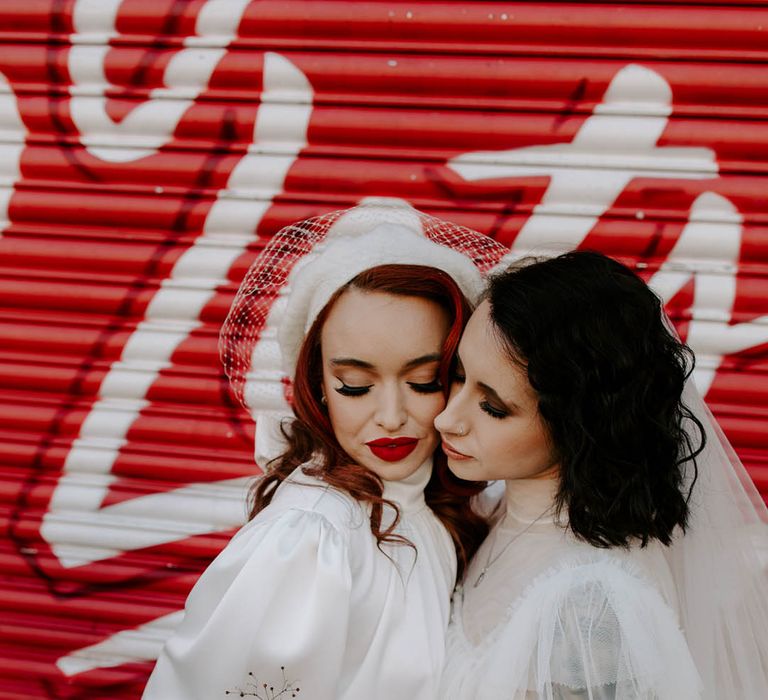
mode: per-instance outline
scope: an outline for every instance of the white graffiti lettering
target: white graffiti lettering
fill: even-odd
[[[169,366],[173,351],[199,326],[199,313],[225,279],[230,266],[253,240],[255,229],[275,194],[281,192],[286,174],[305,142],[312,106],[312,89],[302,72],[281,55],[270,53],[265,57],[264,96],[254,124],[254,145],[235,167],[207,216],[203,233],[181,257],[149,305],[144,319],[127,341],[119,361],[114,363],[100,385],[100,399],[93,404],[71,449],[41,527],[41,533],[64,567],[76,567],[127,551],[177,540],[197,534],[223,530],[243,523],[245,478],[190,486],[100,507],[115,477],[110,472],[132,424],[147,405],[146,394],[161,370]],[[291,106],[284,103],[286,95],[295,99]]]
[[[501,152],[487,151],[467,153],[450,160],[449,166],[466,180],[537,177],[546,176],[551,178],[546,192],[517,236],[512,247],[513,255],[559,252],[577,247],[633,178],[642,177],[698,179],[717,177],[717,167],[713,151],[707,148],[656,147],[656,143],[666,127],[672,108],[671,88],[665,79],[654,71],[639,65],[630,65],[621,69],[611,82],[601,102],[569,143],[519,148]]]

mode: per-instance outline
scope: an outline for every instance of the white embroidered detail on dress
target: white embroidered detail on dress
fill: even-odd
[[[281,665],[282,681],[282,687],[278,688],[265,682],[261,684],[252,672],[247,673],[249,679],[244,689],[239,687],[233,690],[226,690],[224,695],[233,695],[236,697],[252,697],[258,700],[276,700],[283,697],[290,697],[295,698],[300,692],[300,688],[295,684],[299,681],[288,682],[285,673],[285,667]]]

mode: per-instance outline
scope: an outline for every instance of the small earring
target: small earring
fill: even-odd
[[[324,406],[327,405],[327,399],[325,395],[323,394],[321,397],[321,402]]]

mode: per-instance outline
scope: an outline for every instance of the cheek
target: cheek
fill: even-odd
[[[418,396],[411,404],[409,412],[419,425],[427,426],[435,432],[434,423],[435,418],[443,411],[446,405],[446,400],[442,393],[438,393]]]
[[[520,430],[515,437],[497,446],[495,456],[497,464],[507,463],[514,466],[517,476],[533,476],[552,466],[553,462],[553,452],[546,435],[538,430]]]
[[[327,408],[332,428],[337,438],[341,441],[345,436],[354,435],[364,422],[361,418],[363,411],[363,405],[364,399],[361,398],[353,399],[349,397],[341,397],[333,391],[333,395],[327,395]]]
[[[323,389],[327,402],[325,408],[328,414],[333,432],[340,441],[344,436],[354,432],[355,428],[355,416],[359,414],[359,406],[356,411],[355,403],[355,399],[342,396],[332,388],[331,377],[323,376]]]
[[[509,461],[510,457],[520,450],[520,444],[511,434],[507,434],[503,431],[490,429],[483,431],[481,435],[478,435],[478,446],[481,453],[483,453],[488,461],[494,464],[503,464]]]
[[[514,425],[506,426],[490,424],[486,421],[485,428],[478,436],[478,446],[489,462],[501,466],[516,464],[521,465],[531,463],[539,463],[548,455],[549,449],[544,437],[537,431],[531,430],[529,425]]]

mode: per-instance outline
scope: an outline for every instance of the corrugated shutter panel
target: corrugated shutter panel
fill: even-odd
[[[402,197],[426,211],[476,228],[516,248],[595,247],[636,265],[666,297],[674,322],[699,355],[698,383],[762,492],[768,492],[768,211],[764,180],[768,164],[768,12],[764,2],[578,3],[254,1],[242,0],[7,0],[0,4],[0,436],[0,513],[6,534],[0,546],[0,700],[36,698],[138,698],[160,645],[195,578],[244,518],[245,483],[252,473],[253,424],[228,395],[217,357],[216,336],[239,280],[266,239],[286,222],[347,205],[371,194]]]

